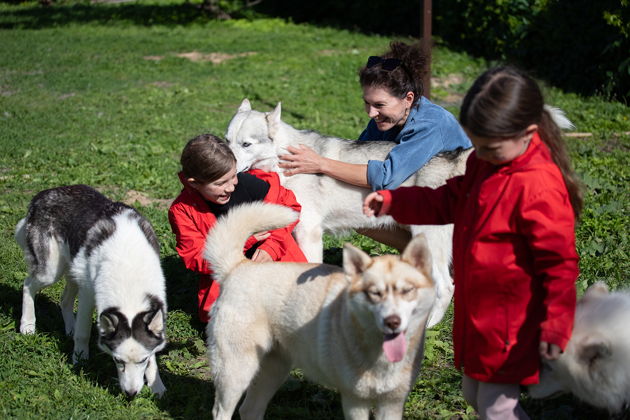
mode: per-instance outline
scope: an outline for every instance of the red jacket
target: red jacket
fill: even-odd
[[[184,176],[180,173],[180,180],[184,187],[169,209],[168,216],[171,227],[176,236],[176,250],[187,268],[201,274],[200,278],[198,298],[199,302],[199,315],[202,321],[207,322],[207,314],[212,304],[219,295],[219,285],[211,279],[212,270],[207,261],[203,258],[203,254],[207,235],[216,222],[216,218],[203,198],[195,189],[189,186]],[[289,226],[271,231],[271,235],[257,248],[265,251],[276,261],[286,261],[307,262],[306,258],[295,241],[291,233],[297,222]],[[285,205],[299,212],[301,208],[293,193],[280,185],[279,176],[275,173],[270,173],[259,170],[252,170],[248,172],[268,183],[270,187],[264,199],[267,202]],[[258,242],[252,235],[247,241],[244,247],[244,253]]]
[[[572,332],[576,298],[575,282],[578,275],[578,258],[575,247],[574,215],[560,170],[553,162],[548,149],[536,132],[526,152],[511,162],[498,166],[480,160],[473,154],[469,157],[465,175],[451,179],[443,186],[437,189],[410,187],[380,192],[385,198],[381,214],[389,213],[402,224],[439,224],[454,223],[453,256],[455,286],[453,339],[456,366],[463,369],[466,375],[483,382],[532,384],[538,382],[540,362],[538,347],[540,340],[555,344],[564,349]]]

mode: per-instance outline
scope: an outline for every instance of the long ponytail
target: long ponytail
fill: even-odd
[[[559,168],[563,176],[564,180],[576,218],[578,218],[583,208],[583,191],[582,184],[572,168],[570,157],[560,129],[554,120],[548,109],[544,109],[541,118],[538,131],[541,138],[549,149],[554,162]]]

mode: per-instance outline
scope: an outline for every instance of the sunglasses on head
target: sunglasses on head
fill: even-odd
[[[384,59],[378,56],[370,56],[365,67],[370,68],[380,63],[383,70],[391,71],[395,69],[402,64],[401,60],[394,58],[388,58]]]

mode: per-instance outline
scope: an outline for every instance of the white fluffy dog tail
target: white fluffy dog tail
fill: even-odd
[[[26,249],[27,245],[26,236],[26,218],[22,218],[17,224],[15,230],[14,237],[19,246],[23,249]]]
[[[243,248],[246,241],[252,233],[271,230],[286,226],[298,219],[298,213],[287,207],[279,205],[260,202],[254,202],[235,207],[226,214],[218,219],[215,225],[208,235],[205,248],[204,257],[210,264],[214,274],[214,279],[221,283],[231,271],[241,262],[246,259],[243,253]]]
[[[560,129],[565,130],[571,130],[575,128],[575,126],[568,118],[563,110],[557,107],[552,106],[548,105],[544,105],[544,109],[550,116],[554,122]]]

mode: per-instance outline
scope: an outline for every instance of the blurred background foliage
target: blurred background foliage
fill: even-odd
[[[492,0],[480,1],[458,0],[433,1],[433,33],[449,47],[486,59],[518,64],[537,76],[560,88],[585,95],[596,94],[625,103],[630,102],[630,0]],[[385,35],[420,36],[422,28],[422,0],[406,0],[393,2],[389,0],[320,0],[316,2],[296,2],[292,0],[264,0],[249,8],[251,0],[205,0],[227,13],[243,16],[254,11],[290,19],[295,22],[308,22]]]

